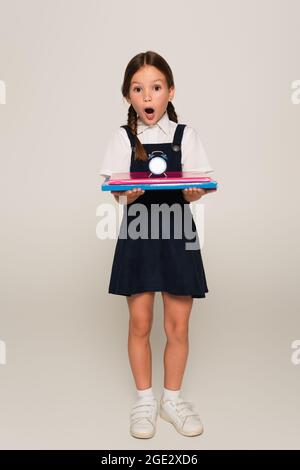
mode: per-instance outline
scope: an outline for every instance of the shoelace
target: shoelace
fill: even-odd
[[[180,417],[185,418],[189,416],[195,416],[199,418],[199,415],[195,411],[193,408],[193,404],[190,402],[183,400],[185,399],[179,398],[173,403],[175,403],[176,409]]]
[[[153,413],[153,409],[155,405],[152,401],[151,403],[150,401],[148,402],[143,402],[134,404],[131,411],[130,415],[131,421],[136,421],[146,419],[146,420],[151,418]]]

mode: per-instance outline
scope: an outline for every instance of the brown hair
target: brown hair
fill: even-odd
[[[164,74],[168,87],[174,86],[174,81],[171,69],[165,59],[157,53],[153,51],[146,51],[138,54],[131,59],[126,68],[122,85],[121,90],[123,97],[129,97],[130,84],[133,76],[137,71],[145,65],[150,65],[154,66]],[[127,124],[131,130],[135,138],[136,143],[135,146],[135,159],[146,161],[148,158],[144,148],[137,136],[137,113],[131,104],[128,111],[128,117]],[[175,109],[170,100],[167,107],[167,111],[169,119],[177,123],[178,119]]]

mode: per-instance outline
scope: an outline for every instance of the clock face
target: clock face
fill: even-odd
[[[165,159],[159,156],[155,156],[157,157],[153,157],[149,162],[149,170],[154,174],[160,174],[164,173],[167,167],[167,163],[166,163]]]

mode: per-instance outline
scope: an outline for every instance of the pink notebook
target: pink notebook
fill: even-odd
[[[151,174],[150,172],[133,172],[113,173],[107,182],[107,184],[111,185],[118,184],[133,184],[142,183],[140,184],[162,183],[195,182],[210,182],[212,178],[205,176],[203,172],[189,171],[183,172],[165,172],[165,176],[159,175],[159,176]]]

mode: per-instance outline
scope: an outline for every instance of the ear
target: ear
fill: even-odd
[[[131,100],[127,97],[125,97],[128,104],[131,104]]]
[[[175,87],[173,86],[171,86],[169,90],[169,100],[172,100],[174,96],[175,92]]]

